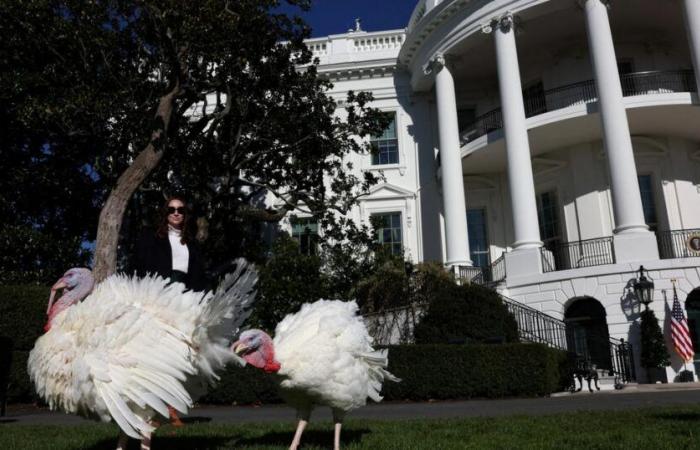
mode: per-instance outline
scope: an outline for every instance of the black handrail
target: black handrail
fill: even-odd
[[[619,388],[619,385],[623,383],[628,383],[636,380],[635,367],[633,361],[633,356],[632,345],[622,339],[609,338],[609,343],[610,347],[612,367],[611,371],[616,378],[616,388]]]
[[[647,95],[661,93],[684,92],[697,92],[695,79],[693,70],[677,70],[673,71],[647,71],[619,75],[624,96]],[[594,80],[587,80],[547,90],[534,95],[528,95],[523,98],[527,118],[544,113],[568,107],[572,105],[590,103],[597,101],[597,93]],[[503,128],[503,122],[501,108],[497,108],[477,117],[473,122],[467,125],[460,131],[461,143],[463,145],[491,132]]]
[[[518,330],[520,339],[526,341],[540,343],[562,350],[568,350],[566,328],[566,324],[562,321],[554,317],[502,295],[501,296],[502,300],[508,309],[513,315],[518,325]]]
[[[700,237],[700,227],[693,229],[685,229],[675,230],[657,231],[656,234],[660,257],[663,259],[668,259],[690,257],[700,257],[700,251],[694,250],[689,241],[692,237]]]
[[[541,255],[543,272],[547,272],[609,264],[614,264],[615,260],[612,237],[604,237],[584,240],[560,243],[556,242],[550,243],[541,248]]]

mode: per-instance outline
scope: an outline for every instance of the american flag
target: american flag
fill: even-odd
[[[674,297],[671,318],[672,339],[676,351],[685,362],[688,362],[693,360],[694,353],[693,346],[690,336],[688,325],[679,301],[676,291],[675,284],[673,290]]]

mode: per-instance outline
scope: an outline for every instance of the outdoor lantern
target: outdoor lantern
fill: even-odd
[[[633,287],[637,299],[648,308],[648,305],[653,301],[654,289],[654,283],[644,275],[645,269],[640,265],[639,272],[639,278],[635,282]]]

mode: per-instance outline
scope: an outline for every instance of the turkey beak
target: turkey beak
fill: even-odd
[[[239,342],[237,342],[233,344],[232,348],[234,353],[239,356],[245,352],[248,348],[249,347],[244,344]]]
[[[47,315],[48,315],[54,302],[55,295],[57,290],[66,288],[68,286],[63,278],[60,278],[51,288],[50,296],[47,311]]]

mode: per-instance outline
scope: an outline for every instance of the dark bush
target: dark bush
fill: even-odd
[[[459,286],[452,284],[442,284],[433,294],[433,298],[430,302],[427,311],[415,328],[414,335],[417,344],[437,344],[479,342],[489,340],[504,342],[517,342],[518,338],[517,324],[514,318],[495,291],[484,287],[472,284]]]
[[[29,351],[33,348],[35,340],[43,333],[43,327],[46,321],[46,309],[49,292],[47,287],[29,285],[6,285],[0,287],[0,336],[12,339],[13,345],[12,362],[10,366],[8,389],[8,402],[27,402],[36,400],[33,387],[27,375],[26,365]]]
[[[408,290],[408,278],[403,259],[399,258],[385,258],[368,277],[364,278],[358,282],[355,293],[358,304],[363,312],[373,312],[382,310],[407,304],[409,295]]]
[[[552,349],[540,344],[505,344],[503,345],[428,345],[394,346],[389,348],[389,370],[398,377],[402,379],[402,383],[385,383],[383,391],[386,399],[395,400],[411,400],[489,398],[532,396],[542,396],[561,390],[559,368],[561,360],[565,358],[565,353]]]
[[[259,270],[258,297],[255,302],[248,324],[260,328],[270,331],[274,331],[275,327],[287,314],[297,311],[303,303],[311,302],[326,297],[327,291],[325,280],[321,270],[321,260],[318,256],[301,254],[297,242],[285,234],[281,234],[272,246],[272,253],[269,259]]]
[[[373,269],[372,273],[358,282],[355,292],[356,298],[363,312],[377,312],[388,308],[405,306],[410,303],[425,303],[430,301],[437,292],[446,287],[455,285],[453,278],[441,263],[433,262],[418,263],[414,265],[396,256],[388,255],[377,262],[378,266]]]
[[[503,345],[406,345],[389,347],[389,370],[403,380],[399,383],[385,382],[383,392],[386,400],[409,400],[489,398],[539,396],[562,390],[568,385],[568,374],[561,374],[559,370],[564,370],[566,357],[564,352],[552,349],[540,344],[507,344]],[[276,403],[281,402],[273,376],[256,369],[231,367],[224,373],[218,386],[199,401],[202,403],[225,404]]]
[[[259,369],[248,366],[244,367],[239,367],[232,364],[221,374],[221,378],[215,387],[199,400],[200,403],[209,404],[247,404],[264,403],[268,404],[281,402],[278,392],[278,385],[275,379],[275,375],[267,374]]]

